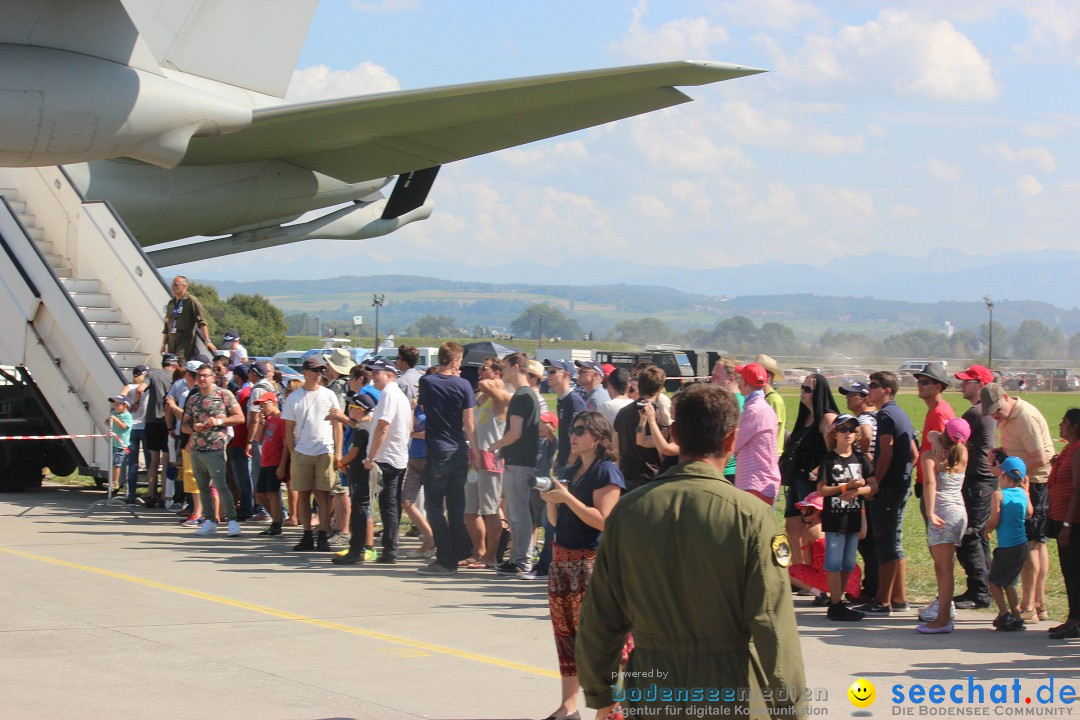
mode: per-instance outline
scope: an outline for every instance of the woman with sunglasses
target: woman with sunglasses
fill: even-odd
[[[577,455],[577,461],[566,468],[562,481],[540,496],[545,500],[548,519],[555,528],[555,539],[548,575],[548,598],[562,680],[562,702],[548,719],[578,717],[577,709],[579,689],[575,650],[579,613],[605,522],[625,488],[625,481],[616,463],[612,425],[597,411],[586,411],[576,414],[568,430],[572,456]]]
[[[792,563],[803,563],[802,547],[807,541],[800,511],[795,505],[816,489],[816,472],[827,451],[825,438],[838,415],[839,411],[827,379],[821,374],[811,374],[804,378],[801,389],[799,409],[792,435],[785,445],[784,457],[788,470],[781,478],[785,486],[785,530],[792,549]]]
[[[920,461],[923,477],[923,499],[927,517],[927,540],[934,562],[938,594],[937,617],[917,626],[916,631],[925,634],[940,634],[953,632],[954,567],[956,554],[967,526],[967,512],[961,492],[968,460],[966,443],[971,434],[971,428],[966,420],[954,418],[947,422],[943,432],[928,432],[930,449],[921,456]]]

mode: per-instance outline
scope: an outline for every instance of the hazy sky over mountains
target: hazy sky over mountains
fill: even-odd
[[[891,4],[773,0],[657,0],[524,3],[405,0],[322,0],[288,97],[299,100],[678,59],[710,59],[767,68],[770,73],[685,91],[695,102],[657,113],[446,166],[434,186],[435,215],[378,241],[316,241],[226,258],[236,278],[280,277],[284,268],[300,278],[363,272],[373,255],[392,262],[392,272],[410,272],[410,259],[488,267],[494,280],[503,264],[531,261],[547,266],[605,256],[640,264],[699,270],[771,261],[820,265],[838,256],[880,252],[921,257],[939,248],[990,256],[1006,251],[1077,248],[1076,208],[1080,202],[1080,98],[1080,4],[1045,0],[920,0]],[[590,282],[618,281],[618,266],[590,261]],[[183,266],[194,277],[222,274],[220,261]],[[997,288],[973,287],[975,297]],[[888,264],[869,271],[888,274]]]

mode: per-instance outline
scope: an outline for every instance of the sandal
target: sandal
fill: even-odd
[[[1039,621],[1045,621],[1049,620],[1049,615],[1048,610],[1044,607],[1037,606],[1036,609],[1037,617]]]

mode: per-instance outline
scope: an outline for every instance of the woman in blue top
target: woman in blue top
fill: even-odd
[[[605,521],[625,489],[625,481],[616,463],[612,424],[597,411],[586,411],[576,414],[569,428],[571,454],[577,456],[577,462],[567,467],[561,480],[552,490],[543,493],[549,522],[556,527],[551,561],[548,572],[548,597],[562,679],[562,702],[549,718],[576,717],[579,686],[575,655],[576,634],[581,603],[592,570]]]

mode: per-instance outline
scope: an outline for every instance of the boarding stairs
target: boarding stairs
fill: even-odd
[[[107,398],[117,393],[130,378],[133,367],[141,363],[160,368],[159,346],[169,290],[142,249],[107,202],[85,202],[61,167],[0,169],[0,365],[24,366],[66,435],[92,435],[102,433],[111,408]],[[109,467],[109,442],[103,438],[73,439],[85,472],[101,476]]]

